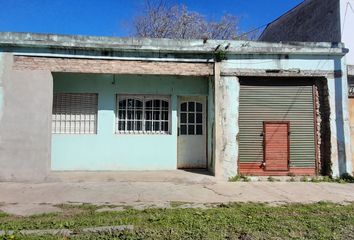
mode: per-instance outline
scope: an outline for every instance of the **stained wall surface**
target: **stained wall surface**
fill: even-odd
[[[52,74],[48,71],[16,71],[12,70],[12,65],[13,59],[12,54],[4,53],[0,53],[0,180],[44,180],[50,169],[51,133],[50,134],[51,122],[52,92]]]

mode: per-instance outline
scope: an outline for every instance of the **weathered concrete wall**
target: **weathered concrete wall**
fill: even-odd
[[[287,41],[322,42],[341,42],[340,10],[339,5],[339,0],[305,0],[302,4],[291,10],[272,23],[268,25],[258,40],[273,42]]]
[[[238,149],[237,137],[239,129],[238,130],[239,100],[239,83],[238,78],[233,76],[225,77],[219,77],[220,69],[219,63],[215,63],[215,140],[215,176],[220,179],[226,180],[231,177],[237,175]]]
[[[207,98],[208,104],[208,108],[207,112],[208,114],[207,118],[208,128],[207,138],[208,146],[207,148],[208,154],[207,153],[208,161],[207,167],[210,172],[215,174],[214,167],[215,163],[214,158],[214,142],[215,137],[214,133],[215,127],[215,86],[215,80],[214,76],[210,76],[208,80],[208,100]]]
[[[345,71],[342,77],[333,78],[328,78],[327,81],[329,97],[329,102],[331,111],[330,114],[331,147],[331,160],[332,164],[331,168],[333,176],[339,176],[345,173],[351,173],[352,171],[351,153],[350,130],[349,120],[348,105],[348,90],[347,77]],[[338,67],[344,62],[342,61],[338,61],[334,64]]]
[[[350,50],[348,54],[346,56],[348,66],[349,65],[354,65],[354,30],[353,32],[354,26],[354,0],[340,0],[341,24],[341,29],[342,37],[341,41],[346,45],[344,46]]]
[[[5,55],[4,53],[0,53],[0,121],[1,121],[3,113],[4,103],[4,82],[3,77],[5,73],[6,69],[7,71],[8,66],[9,65],[5,64]],[[0,138],[1,140],[1,135]]]
[[[13,59],[12,54],[0,53],[0,67],[2,70],[0,76],[0,100],[0,140],[0,180],[11,180],[15,181],[26,180],[43,180],[48,173],[50,164],[51,134],[52,89],[52,74],[48,71],[16,71],[12,70]]]

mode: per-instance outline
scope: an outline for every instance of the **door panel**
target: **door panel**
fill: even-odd
[[[178,168],[206,168],[206,160],[207,162],[206,153],[206,131],[207,133],[206,124],[206,97],[180,97],[178,103],[179,126],[178,135]]]
[[[291,168],[312,169],[315,171],[316,163],[316,151],[314,121],[314,108],[313,89],[312,82],[308,79],[286,79],[245,77],[240,79],[239,114],[239,170],[240,174],[265,175],[264,168],[258,168],[264,160],[264,148],[263,143],[264,137],[262,134],[264,121],[283,121],[290,122],[291,129],[290,160]]]
[[[289,167],[289,122],[264,122],[264,152],[265,170],[270,171],[287,171]]]

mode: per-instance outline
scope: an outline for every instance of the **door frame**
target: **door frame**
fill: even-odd
[[[290,121],[263,121],[263,157],[264,171],[271,172],[286,172],[290,170]],[[281,170],[269,170],[267,169],[266,156],[266,124],[287,124],[287,133],[288,131],[287,138],[287,169]]]
[[[208,169],[208,139],[209,133],[208,135],[209,130],[208,113],[208,96],[206,95],[177,95],[177,141],[176,145],[177,149],[176,153],[177,157],[176,159],[177,161],[176,163],[177,169]],[[180,135],[180,106],[182,102],[187,102],[185,101],[181,101],[181,98],[199,99],[203,99],[203,101],[205,101],[205,147],[205,167],[199,168],[184,168],[178,167],[178,138]],[[192,100],[190,101],[195,101],[197,102],[199,100]]]

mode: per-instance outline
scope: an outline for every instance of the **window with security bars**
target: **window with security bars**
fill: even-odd
[[[169,97],[146,96],[144,95],[117,95],[116,125],[116,132],[119,133],[158,134],[168,134],[170,125],[169,120],[169,108],[170,102]]]
[[[75,134],[96,134],[97,124],[98,98],[98,94],[92,93],[54,93],[53,100],[52,125],[52,133]]]

